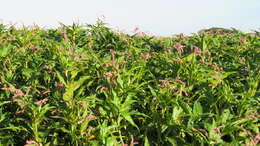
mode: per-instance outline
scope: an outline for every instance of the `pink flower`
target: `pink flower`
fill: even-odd
[[[78,56],[77,55],[74,59],[74,61],[79,62],[80,61],[80,57]]]
[[[184,85],[185,83],[178,78],[180,77],[176,77],[175,80],[176,82]]]
[[[89,113],[91,114],[87,115],[86,119],[89,120],[93,120],[98,119],[92,115],[95,115],[93,113]]]
[[[246,119],[251,120],[257,120],[260,116],[256,110],[253,110],[251,114],[245,116]]]
[[[110,77],[108,78],[113,77],[113,73],[112,72],[108,72],[103,75],[106,77]]]
[[[133,146],[138,144],[138,142],[136,140],[135,142],[133,136],[131,136],[131,141],[130,146]]]
[[[34,103],[38,105],[43,105],[47,103],[48,99],[46,98],[41,100],[40,100],[36,102]]]
[[[15,99],[11,102],[18,103],[23,102],[23,100],[19,99]]]
[[[87,134],[85,132],[81,132],[80,135],[83,136]]]
[[[23,146],[31,146],[32,145],[36,146],[40,146],[40,144],[33,140],[29,140],[31,141],[26,141],[26,144]]]
[[[25,95],[22,91],[21,89],[17,89],[12,87],[10,88],[1,88],[1,90],[8,91],[12,92],[14,95],[12,96],[13,98],[20,97]],[[27,91],[31,88],[29,86],[26,93],[27,96],[28,94],[29,91]]]
[[[17,89],[16,88],[15,93],[13,97],[14,98],[23,96],[25,94],[21,91],[23,90]]]
[[[201,129],[197,129],[204,134],[206,136],[208,136],[209,135],[207,131],[204,129],[203,129],[199,128]]]
[[[150,54],[146,53],[148,54],[144,54],[142,53],[141,52],[140,57],[146,60],[150,59],[151,58]]]
[[[44,67],[43,68],[47,70],[50,70],[50,67],[48,65],[44,65]]]
[[[16,89],[14,88],[1,88],[1,90],[14,92]]]
[[[87,59],[88,58],[85,54],[81,54],[81,58],[83,59]]]
[[[162,84],[158,84],[160,85],[158,86],[162,88],[167,87],[171,90],[175,90],[177,88],[169,83],[171,82],[167,80],[160,80],[158,81],[163,83]]]
[[[41,50],[43,48],[36,47],[32,45],[31,44],[30,49],[34,50],[38,51],[36,50]]]
[[[109,89],[107,87],[103,87],[99,90],[102,92],[107,91]]]
[[[51,114],[56,114],[60,112],[58,109],[53,109],[55,110],[51,111]]]
[[[186,90],[182,90],[182,94],[183,92],[185,96],[188,96],[188,94]]]
[[[125,43],[126,43],[130,42],[126,39],[123,39],[124,44]]]
[[[184,62],[183,61],[182,59],[178,58],[177,59],[173,59],[173,61],[180,63]]]
[[[86,119],[82,119],[78,121],[77,124],[80,124],[84,122],[85,120]]]
[[[109,67],[113,65],[110,63],[105,63],[103,64],[102,65],[102,66],[107,67]]]
[[[55,82],[55,86],[58,87],[63,87],[65,85],[61,82]]]
[[[185,51],[182,49],[186,47],[181,44],[182,43],[177,43],[174,45],[174,49],[175,47],[179,54],[181,54]]]
[[[171,86],[170,85],[169,81],[165,80],[160,80],[158,81],[163,83],[159,85],[161,88],[167,87]]]
[[[222,126],[220,126],[212,129],[214,130],[219,133],[220,133],[220,129],[224,128],[223,124]]]
[[[195,46],[193,46],[194,51],[197,56],[201,56],[202,52],[201,49]]]
[[[168,82],[166,83],[165,83],[158,85],[162,88],[165,87],[169,87],[170,85],[170,83]]]
[[[251,142],[253,145],[257,145],[259,143],[260,139],[260,133],[257,133],[255,137],[251,140]]]
[[[89,113],[91,114],[88,114],[85,118],[78,121],[77,124],[80,124],[86,121],[87,119],[89,121],[97,119],[97,118],[93,116],[93,113]]]
[[[52,92],[49,90],[44,90],[46,91],[42,91],[43,96],[44,95]]]

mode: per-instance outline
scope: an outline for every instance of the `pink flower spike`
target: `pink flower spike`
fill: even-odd
[[[42,92],[43,96],[45,94],[51,93],[51,91],[49,90],[44,91]]]
[[[15,103],[19,103],[24,101],[20,99],[19,99],[14,99],[13,102]]]
[[[48,99],[46,98],[41,100],[40,100],[36,102],[34,103],[38,105],[43,105],[47,103]]]
[[[23,96],[25,94],[21,91],[23,90],[17,89],[15,91],[15,95],[12,97],[14,98]]]
[[[86,119],[82,119],[78,121],[77,124],[80,124],[84,122],[85,120]]]
[[[80,61],[80,57],[78,56],[77,55],[74,59],[74,61],[79,62]]]
[[[112,72],[108,72],[103,75],[106,77],[113,77],[113,73]]]
[[[26,141],[26,144],[23,146],[31,146],[32,145],[36,146],[40,146],[40,144],[33,140],[29,140],[31,141]]]
[[[102,92],[107,91],[109,89],[107,87],[103,87],[99,90]]]

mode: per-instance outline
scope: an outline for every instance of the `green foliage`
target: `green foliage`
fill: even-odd
[[[137,144],[146,146],[161,145],[256,145],[259,138],[260,66],[260,45],[259,32],[247,34],[233,29],[211,28],[189,36],[179,35],[171,37],[153,37],[137,32],[133,35],[129,35],[115,32],[108,28],[105,23],[100,21],[95,25],[82,25],[74,24],[70,26],[62,25],[56,29],[43,29],[36,27],[24,27],[19,29],[1,24],[0,31],[0,145],[117,145],[126,144],[132,146]]]

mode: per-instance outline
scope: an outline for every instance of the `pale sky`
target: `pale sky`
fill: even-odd
[[[105,22],[107,22],[109,27],[116,29],[125,30],[125,32],[131,32],[135,27],[139,27],[142,31],[147,32],[153,35],[162,35],[167,36],[180,33],[188,34],[197,32],[198,30],[206,28],[215,27],[236,28],[243,31],[248,32],[251,30],[259,30],[260,26],[260,0],[0,0],[0,23],[15,23],[27,25],[37,24],[42,27],[58,27],[60,22],[70,25],[74,22],[87,23],[94,24],[98,18],[103,15],[106,17]]]

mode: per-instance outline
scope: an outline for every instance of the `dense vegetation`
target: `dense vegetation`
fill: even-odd
[[[69,26],[62,25],[56,29],[46,29],[35,27],[28,27],[18,28],[1,24],[0,31],[0,145],[89,145],[127,145],[131,146],[136,145],[154,146],[175,145],[258,145],[260,138],[259,125],[260,99],[260,35],[258,31],[248,34],[232,29],[215,28],[201,31],[190,36],[178,35],[170,37],[154,37],[138,32],[133,35],[125,34],[113,31],[100,21],[96,24],[80,26],[76,24]]]

